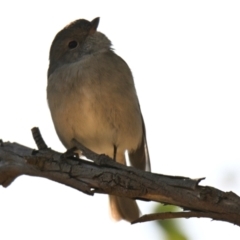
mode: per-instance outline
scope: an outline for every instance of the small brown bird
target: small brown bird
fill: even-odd
[[[95,152],[99,154],[103,153],[111,157],[119,163],[126,164],[125,155],[125,151],[128,151],[129,159],[132,166],[144,170],[150,170],[150,163],[146,139],[146,135],[144,123],[131,71],[123,59],[116,55],[111,47],[111,42],[103,33],[96,31],[99,23],[99,18],[96,18],[90,22],[83,19],[77,20],[69,24],[56,35],[51,46],[50,53],[50,61],[48,73],[47,99],[56,131],[63,145],[68,149],[74,147],[72,143],[73,138]],[[117,220],[124,219],[131,222],[139,217],[139,208],[134,200],[110,195],[110,206],[113,218]]]

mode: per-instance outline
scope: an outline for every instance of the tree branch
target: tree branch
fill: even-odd
[[[11,182],[19,176],[24,175],[43,177],[66,185],[90,195],[94,195],[94,193],[102,193],[143,200],[160,202],[166,204],[176,205],[181,207],[186,211],[173,213],[162,213],[146,215],[133,222],[134,223],[160,219],[200,217],[205,217],[229,222],[240,226],[240,197],[232,192],[224,192],[212,187],[204,186],[200,186],[199,183],[202,179],[192,179],[184,177],[170,176],[141,171],[132,167],[128,167],[115,162],[106,155],[99,155],[91,151],[83,146],[75,140],[73,140],[78,149],[81,149],[84,155],[93,161],[81,160],[71,150],[63,154],[57,152],[48,148],[44,142],[38,129],[36,127],[32,130],[34,138],[39,150],[34,150],[16,143],[4,142],[0,141],[0,184],[6,188]]]

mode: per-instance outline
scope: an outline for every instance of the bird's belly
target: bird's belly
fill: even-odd
[[[73,147],[72,139],[74,138],[88,148],[99,154],[104,153],[112,157],[113,155],[113,147],[116,146],[119,152],[123,152],[126,150],[136,149],[141,140],[142,134],[142,122],[140,113],[132,112],[136,109],[128,109],[132,106],[126,106],[120,103],[116,104],[111,102],[107,104],[99,99],[81,96],[77,99],[71,99],[69,95],[66,99],[64,95],[59,103],[54,108],[50,109],[53,116],[55,128],[60,139],[67,149]]]

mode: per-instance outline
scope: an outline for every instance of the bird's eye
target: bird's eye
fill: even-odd
[[[73,49],[77,47],[78,44],[77,41],[73,40],[72,42],[71,40],[68,44],[69,49]]]

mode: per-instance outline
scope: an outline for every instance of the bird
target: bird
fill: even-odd
[[[114,52],[111,41],[101,32],[97,30],[101,18],[97,17],[91,21],[80,19],[73,21],[57,33],[50,47],[47,90],[47,98],[48,104],[57,135],[66,149],[70,149],[74,147],[72,140],[75,139],[86,147],[98,154],[105,154],[112,158],[113,160],[126,165],[126,157],[125,152],[127,152],[131,166],[143,170],[150,171],[150,161],[147,143],[145,126],[134,82],[132,73],[126,62]],[[109,195],[110,203],[110,208],[113,219],[117,221],[122,219],[131,222],[139,217],[140,211],[135,200],[117,196]]]

